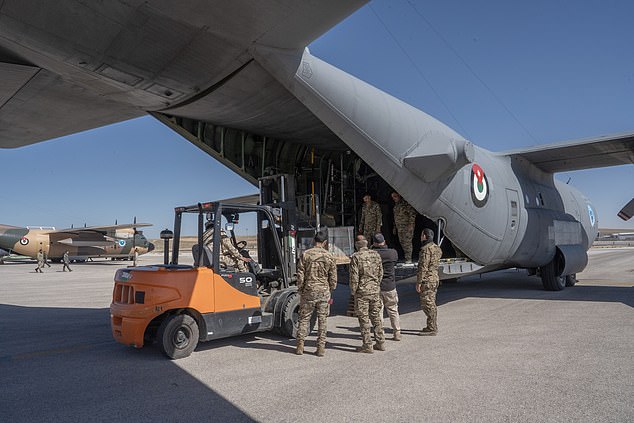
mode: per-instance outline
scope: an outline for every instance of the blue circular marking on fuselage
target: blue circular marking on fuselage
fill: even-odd
[[[124,240],[119,240],[118,243],[120,247],[124,247],[126,245],[126,241]]]

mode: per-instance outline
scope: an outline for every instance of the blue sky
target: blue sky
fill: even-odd
[[[634,3],[627,1],[583,1],[483,2],[391,0],[371,2],[310,45],[311,53],[411,104],[441,120],[481,147],[497,151],[617,133],[634,132],[634,56],[631,52],[634,36],[630,18],[634,15]],[[0,150],[0,167],[3,177],[0,193],[0,222],[15,225],[43,225],[61,227],[129,222],[136,215],[138,220],[155,224],[145,232],[152,236],[173,223],[173,206],[252,193],[255,188],[149,116],[13,150]],[[623,222],[615,215],[634,194],[634,165],[617,167],[567,173],[556,176],[580,188],[597,207],[601,227],[634,229],[634,222]]]

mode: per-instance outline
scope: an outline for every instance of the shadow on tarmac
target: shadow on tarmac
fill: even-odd
[[[539,300],[617,302],[634,308],[634,287],[625,286],[590,285],[578,284],[573,287],[568,287],[561,291],[544,291],[541,281],[537,276],[528,276],[524,271],[504,270],[480,276],[472,276],[461,279],[455,283],[444,283],[439,287],[437,295],[437,305],[441,305],[467,298],[528,299]],[[404,314],[420,311],[419,295],[415,290],[415,279],[397,282],[397,289],[399,297],[399,313]],[[348,284],[339,284],[333,294],[334,303],[331,307],[331,315],[346,315],[350,293]]]
[[[3,381],[0,387],[0,421],[22,422],[41,421],[148,421],[225,421],[248,422],[255,421],[241,410],[162,355],[157,348],[145,348],[138,350],[117,344],[110,335],[109,309],[80,309],[25,307],[0,304],[0,372]]]

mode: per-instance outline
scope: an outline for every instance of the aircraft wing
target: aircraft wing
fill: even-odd
[[[634,134],[622,134],[613,136],[608,136],[565,143],[547,145],[521,150],[510,151],[502,154],[514,157],[520,157],[530,162],[544,171],[551,173],[630,164],[634,164]]]
[[[225,81],[252,61],[249,51],[255,43],[284,49],[301,49],[364,4],[368,0],[281,0],[261,2],[249,0],[185,0],[178,2],[159,0],[153,2],[116,0],[101,2],[31,0],[27,2],[0,2],[0,131],[0,148],[14,148],[141,116],[148,112],[182,107],[196,101],[222,86]]]
[[[103,226],[82,227],[76,228],[70,228],[48,232],[50,234],[63,234],[74,235],[82,233],[105,233],[109,231],[115,231],[119,229],[129,229],[134,228],[147,227],[152,226],[152,224],[144,223],[123,224]]]

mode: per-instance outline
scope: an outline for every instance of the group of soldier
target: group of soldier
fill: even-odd
[[[40,249],[37,254],[37,266],[35,270],[36,273],[43,273],[42,269],[46,266],[51,268],[51,266],[44,252]],[[72,270],[69,265],[70,263],[69,255],[69,251],[65,251],[62,259],[63,267],[63,272],[67,271],[72,272]]]
[[[382,218],[379,206],[366,193],[359,232],[355,242],[355,250],[350,259],[350,290],[354,300],[355,314],[359,321],[362,344],[356,351],[363,353],[385,350],[385,335],[383,327],[383,308],[387,310],[393,332],[393,340],[401,341],[401,332],[395,276],[395,267],[398,257],[396,250],[387,247],[384,236],[380,231]],[[315,235],[313,248],[307,250],[299,260],[297,274],[297,284],[300,297],[299,326],[297,335],[296,354],[304,354],[304,342],[307,335],[309,322],[315,310],[317,314],[318,331],[316,355],[322,357],[325,353],[327,322],[332,293],[337,283],[337,273],[334,259],[327,249],[327,236],[320,232]],[[433,242],[434,234],[431,229],[424,229],[421,235],[422,245],[419,256],[416,289],[420,297],[421,307],[427,318],[426,325],[418,334],[435,336],[438,331],[437,323],[436,294],[439,283],[438,266],[443,251]],[[411,242],[416,211],[403,200],[398,193],[394,193],[396,230],[404,250],[406,261],[411,261]],[[372,341],[372,328],[374,332],[374,345]]]
[[[396,192],[392,192],[391,196],[394,202],[393,213],[394,219],[393,234],[397,236],[404,253],[404,259],[406,263],[412,263],[412,243],[417,213],[415,209],[402,198],[400,194]],[[359,225],[359,233],[364,236],[367,240],[371,240],[373,235],[381,232],[382,222],[382,213],[379,204],[373,201],[370,192],[363,195],[363,203]]]

